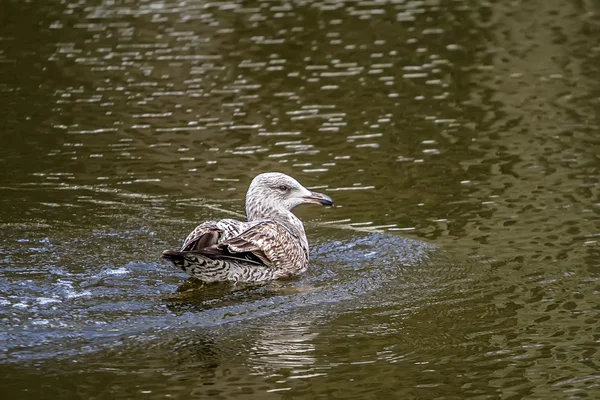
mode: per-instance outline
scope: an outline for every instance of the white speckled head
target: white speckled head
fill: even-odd
[[[280,211],[284,210],[289,211],[300,204],[307,203],[312,203],[324,205],[333,205],[333,201],[330,197],[323,194],[309,191],[296,180],[289,176],[282,173],[274,172],[258,174],[251,183],[246,196],[246,212],[249,220],[268,217],[271,213],[276,214]]]

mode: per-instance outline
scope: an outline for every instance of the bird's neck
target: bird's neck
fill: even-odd
[[[308,244],[303,224],[301,220],[290,211],[284,208],[278,208],[264,207],[266,208],[247,209],[247,217],[249,222],[265,220],[274,220],[283,225],[293,234],[299,238],[303,246],[308,250]]]

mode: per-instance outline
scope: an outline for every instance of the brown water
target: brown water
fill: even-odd
[[[5,0],[0,6],[0,380],[3,398],[315,398],[532,399],[600,397],[600,113],[600,7],[593,1],[335,1],[124,1],[32,2]],[[199,286],[157,258],[163,249],[176,247],[197,222],[242,213],[244,193],[253,175],[267,171],[282,171],[335,198],[337,208],[304,207],[297,212],[306,221],[313,254],[310,272],[296,280],[255,287]]]

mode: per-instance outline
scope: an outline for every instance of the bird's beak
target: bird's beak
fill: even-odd
[[[304,202],[309,203],[313,203],[322,205],[327,206],[332,206],[334,203],[332,199],[328,196],[327,195],[315,192],[310,192],[310,195],[304,196],[303,198]]]

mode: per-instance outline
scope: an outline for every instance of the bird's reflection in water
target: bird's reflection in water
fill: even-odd
[[[252,348],[252,352],[248,359],[249,366],[256,374],[265,374],[269,371],[275,370],[288,369],[290,375],[305,373],[316,363],[315,348],[314,341],[319,334],[313,330],[314,319],[306,315],[301,316],[288,314],[271,319],[261,327]]]
[[[165,300],[169,309],[174,312],[198,320],[199,325],[191,330],[183,329],[185,338],[178,334],[169,347],[183,368],[196,367],[203,371],[204,379],[214,379],[214,374],[219,375],[219,366],[223,358],[241,357],[239,367],[247,370],[250,375],[259,376],[269,375],[275,370],[280,371],[284,377],[298,376],[315,373],[312,369],[316,361],[314,341],[318,334],[313,328],[320,313],[299,313],[295,311],[302,302],[303,295],[318,290],[318,287],[308,285],[301,280],[289,281],[278,281],[260,285],[236,285],[228,283],[205,284],[194,279],[189,279],[182,283],[176,292]],[[230,322],[222,324],[205,325],[214,313]]]
[[[182,367],[193,367],[203,371],[205,377],[210,376],[218,369],[223,359],[239,358],[239,367],[247,370],[248,375],[263,376],[271,375],[275,370],[283,379],[318,374],[324,371],[317,371],[316,340],[320,331],[314,327],[318,324],[319,314],[299,314],[292,311],[291,313],[280,313],[243,322],[239,321],[217,327],[193,329],[193,332],[185,330],[185,337],[179,336],[168,347]]]

